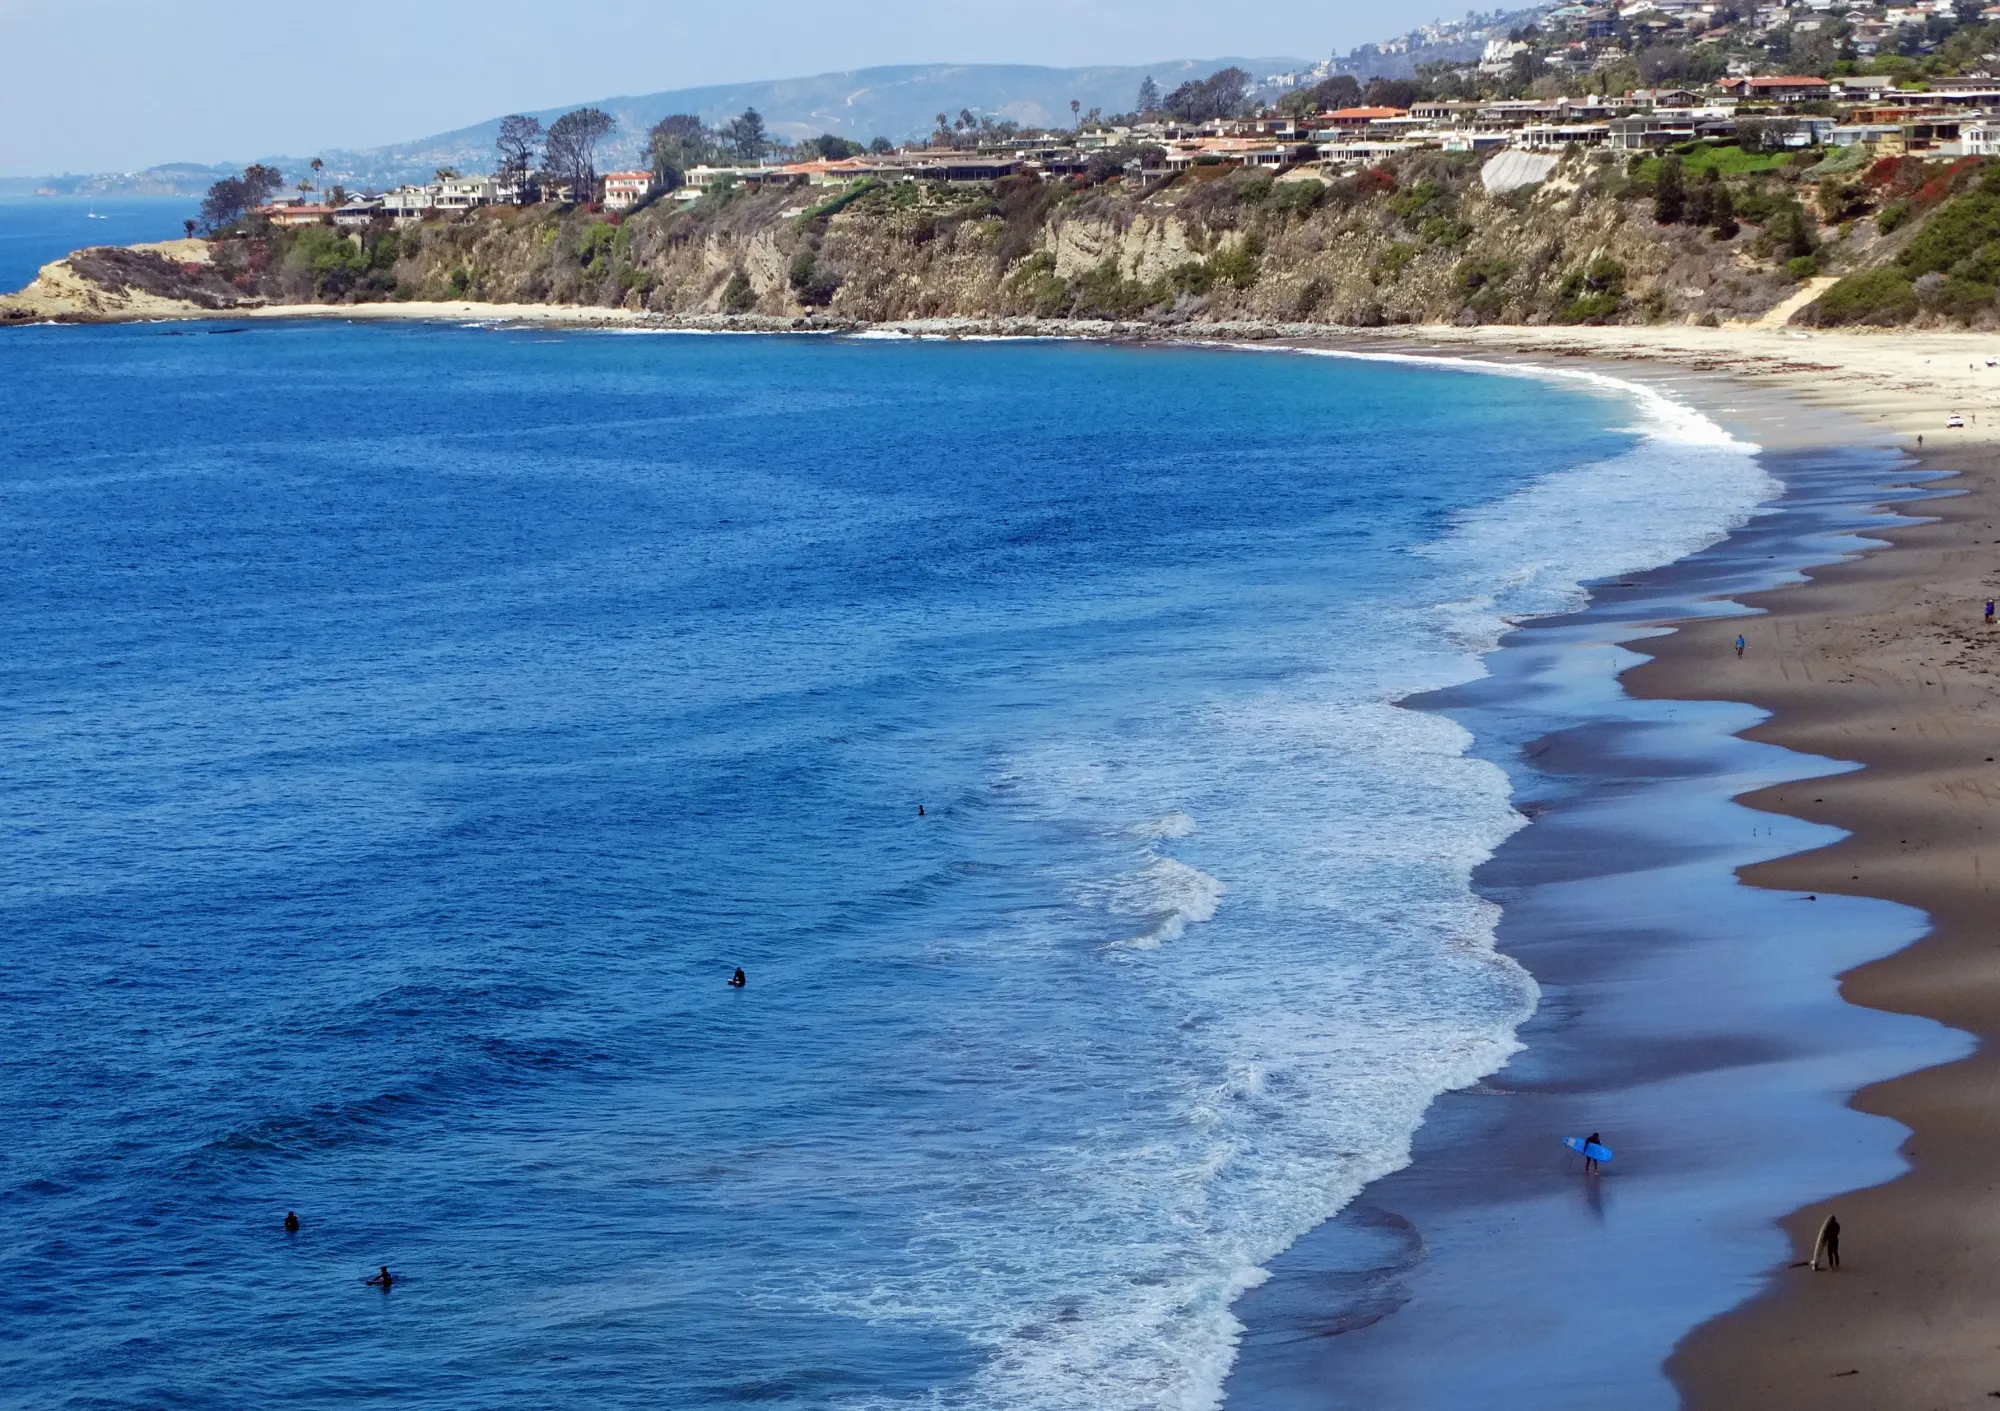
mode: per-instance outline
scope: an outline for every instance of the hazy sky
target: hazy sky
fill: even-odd
[[[1311,7],[1218,4],[1215,0],[835,0],[762,0],[758,3],[674,0],[343,0],[293,4],[268,0],[0,0],[0,175],[131,169],[169,160],[220,161],[387,143],[462,126],[505,112],[704,84],[802,75],[885,63],[994,61],[1073,65],[1239,54],[1320,57],[1462,9],[1427,0],[1330,0]]]

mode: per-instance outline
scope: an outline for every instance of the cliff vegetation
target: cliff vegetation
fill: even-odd
[[[211,311],[249,306],[419,300],[580,305],[651,313],[850,323],[936,318],[1114,319],[1171,325],[1220,321],[1327,324],[1728,322],[1781,314],[1812,323],[2000,322],[2000,168],[1978,159],[1871,158],[1855,151],[1765,153],[1707,142],[1645,159],[1570,150],[1539,183],[1494,195],[1479,177],[1484,155],[1413,151],[1384,166],[1330,178],[1318,167],[1273,172],[1214,163],[1165,176],[1018,177],[983,186],[864,181],[845,188],[719,189],[690,202],[659,201],[620,220],[577,205],[495,208],[399,226],[279,228],[257,220],[210,241],[75,255],[0,308],[2,318],[155,316],[176,303]]]

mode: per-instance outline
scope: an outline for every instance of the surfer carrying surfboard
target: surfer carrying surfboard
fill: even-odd
[[[1812,1266],[1816,1271],[1820,1266],[1820,1259],[1824,1255],[1827,1269],[1837,1271],[1840,1267],[1839,1242],[1840,1226],[1836,1217],[1829,1214],[1822,1226],[1815,1248]]]
[[[1598,1159],[1591,1154],[1592,1150],[1600,1146],[1600,1133],[1592,1132],[1586,1140],[1584,1145],[1585,1165],[1585,1174],[1600,1174],[1601,1169]]]

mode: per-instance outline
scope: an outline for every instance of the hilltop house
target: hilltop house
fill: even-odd
[[[603,177],[603,204],[607,209],[621,211],[633,208],[648,198],[654,190],[655,176],[651,171],[631,170],[606,173]]]

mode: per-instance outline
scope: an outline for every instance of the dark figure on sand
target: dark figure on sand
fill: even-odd
[[[366,1280],[367,1285],[380,1287],[385,1293],[389,1291],[393,1284],[394,1278],[387,1265],[382,1265],[378,1274]]]
[[[743,968],[737,967],[728,983],[731,987],[742,988],[746,986],[747,980]]]
[[[288,1211],[283,1223],[286,1233],[295,1234],[300,1230],[300,1222],[295,1212]]]
[[[1995,599],[1988,599],[1985,603],[1984,617],[1987,625],[1993,625],[1995,621],[1996,609]]]
[[[1592,1132],[1586,1140],[1585,1145],[1585,1174],[1599,1174],[1601,1170],[1599,1161],[1589,1154],[1591,1149],[1601,1145],[1600,1133]]]
[[[1739,633],[1735,640],[1735,649],[1736,655],[1740,658],[1742,657],[1746,648],[1746,641],[1743,635]]]
[[[1840,1269],[1839,1239],[1840,1227],[1836,1217],[1829,1216],[1825,1229],[1824,1244],[1829,1270],[1836,1270]]]

